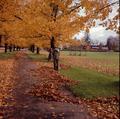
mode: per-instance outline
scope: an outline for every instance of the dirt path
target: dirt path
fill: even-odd
[[[39,75],[30,73],[30,71],[33,71],[37,69],[37,65],[33,63],[29,60],[24,52],[19,52],[16,56],[14,60],[13,67],[12,75],[10,79],[9,77],[9,80],[14,83],[7,84],[12,88],[8,90],[11,90],[8,97],[4,98],[2,105],[0,105],[0,119],[43,119],[93,119],[88,113],[83,105],[79,105],[62,102],[51,101],[47,101],[38,96],[34,96],[29,94],[28,92],[32,90],[33,85],[34,85],[38,84],[44,80],[40,79],[43,78],[43,74]],[[66,92],[64,88],[65,93],[69,95],[71,94],[66,90]]]

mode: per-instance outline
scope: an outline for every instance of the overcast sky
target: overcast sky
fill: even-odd
[[[93,41],[101,43],[104,43],[105,44],[108,37],[112,36],[116,36],[117,35],[114,31],[108,30],[104,30],[107,28],[98,25],[96,26],[91,28],[90,31],[90,37]],[[109,15],[108,19],[109,18],[113,18],[117,13],[117,10],[119,6],[120,5],[116,4],[112,6],[113,10]],[[79,39],[82,38],[84,36],[82,31],[81,33],[80,31],[79,35],[76,36],[78,40]],[[109,0],[110,4],[111,3],[119,0]]]

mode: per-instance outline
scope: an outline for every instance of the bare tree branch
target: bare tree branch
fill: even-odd
[[[72,7],[70,11],[67,13],[69,14],[78,9],[82,6],[81,5],[77,5],[77,6]]]
[[[98,13],[106,8],[111,6],[115,4],[119,4],[119,1],[115,1],[117,2],[114,2],[103,7],[99,9],[96,13]]]
[[[119,1],[115,1],[117,2],[114,2],[103,7],[99,9],[96,13],[98,13],[104,9],[111,6],[115,4],[119,4]],[[81,7],[81,5],[76,5],[78,6],[75,6],[72,8],[71,9],[66,15],[67,15],[73,12]]]
[[[23,21],[24,20],[20,17],[16,15],[13,16],[18,19]]]

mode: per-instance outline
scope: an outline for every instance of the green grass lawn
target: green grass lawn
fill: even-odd
[[[110,58],[111,59],[118,59],[119,57],[119,53],[117,52],[88,52],[87,55],[89,57],[97,59],[106,59]]]
[[[73,93],[74,95],[79,96],[85,98],[103,97],[107,97],[117,95],[119,95],[119,77],[110,76],[100,73],[90,70],[81,68],[73,67],[75,68],[71,68],[67,70],[61,70],[61,74],[65,75],[65,76],[69,77],[74,80],[78,80],[80,82],[76,85],[74,85],[70,87],[70,89]]]
[[[81,55],[82,54],[81,56],[86,56],[84,57],[95,59],[100,59],[98,60],[103,59],[101,60],[105,59],[118,60],[119,60],[119,52],[86,52],[82,51]],[[66,56],[70,55],[70,51],[62,51],[61,53],[62,55],[66,55]],[[79,51],[76,51],[76,53],[78,57],[80,53]],[[71,51],[74,53],[75,51]]]
[[[47,61],[47,56],[44,54],[38,54],[30,52],[27,54],[29,59],[36,61],[47,62],[48,60]]]
[[[14,56],[16,52],[6,52],[8,53],[1,52],[0,55],[0,59],[6,59],[13,58],[13,56]]]

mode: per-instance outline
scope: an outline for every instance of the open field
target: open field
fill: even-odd
[[[80,81],[78,83],[78,85],[74,85],[70,87],[70,89],[74,95],[81,97],[88,98],[101,97],[118,96],[119,94],[119,85],[118,87],[119,81],[119,75],[118,77],[119,71],[119,57],[118,53],[112,52],[87,52],[85,56],[84,55],[80,56],[71,56],[70,57],[69,52],[63,52],[62,51],[61,56],[60,64],[62,64],[66,66],[71,66],[67,69],[65,69],[61,67],[60,73],[74,80]],[[52,65],[50,61],[48,64],[47,59],[47,52],[41,52],[41,55],[33,54],[34,53],[29,53],[28,57],[34,61],[46,62],[47,66],[52,66]],[[39,64],[41,65],[40,62]],[[49,65],[50,63],[51,65]]]
[[[72,79],[77,80],[79,81],[78,85],[73,85],[75,86],[70,87],[70,89],[74,94],[74,95],[87,98],[99,97],[103,96],[107,97],[115,95],[119,95],[119,58],[119,54],[115,52],[84,52],[83,51],[82,56],[71,56],[68,51],[64,51],[61,55],[61,62],[64,64],[69,65],[72,67],[67,70],[61,70],[61,73],[66,76],[71,78]],[[79,54],[79,52],[76,53]]]
[[[119,74],[119,53],[113,52],[85,52],[87,53],[83,52],[82,51],[82,56],[73,56],[69,55],[69,52],[67,51],[65,51],[61,53],[61,62],[68,65],[73,66],[74,66],[90,69],[94,70],[98,72],[100,72],[111,75],[118,76]]]

